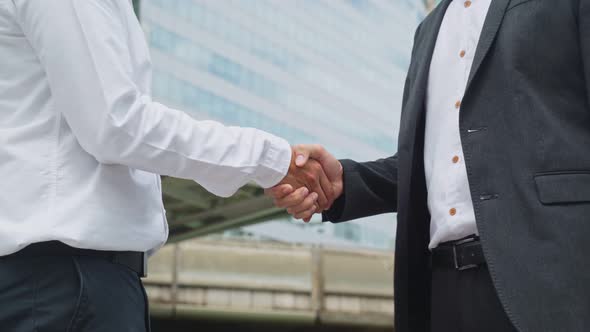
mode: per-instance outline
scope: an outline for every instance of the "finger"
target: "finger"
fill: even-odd
[[[272,197],[276,199],[281,199],[292,193],[294,190],[292,185],[288,184],[280,184],[276,186],[271,188],[265,189],[265,194]]]
[[[319,182],[322,189],[325,195],[326,195],[327,201],[326,205],[324,209],[329,209],[332,205],[335,199],[335,196],[333,187],[332,183],[328,178],[326,174],[323,170],[320,173],[320,177]]]
[[[298,205],[302,203],[309,194],[309,190],[305,187],[301,187],[285,197],[281,199],[275,199],[274,203],[277,207],[282,208],[290,208]]]
[[[341,177],[343,169],[341,163],[322,146],[317,144],[313,144],[309,145],[300,145],[296,147],[296,153],[305,154],[306,156],[306,160],[311,159],[317,160],[323,167],[329,179],[333,182],[337,180]]]
[[[324,157],[324,153],[325,151],[321,145],[315,144],[300,144],[302,145],[297,145],[293,147],[293,151],[295,152],[296,156],[301,156],[301,160],[302,164],[297,163],[298,159],[296,161],[297,166],[303,166],[309,158],[315,159],[319,161]]]
[[[309,158],[310,154],[310,149],[305,146],[307,145],[297,145],[292,148],[294,152],[296,157],[295,164],[299,167],[303,167],[307,162]]]
[[[315,206],[316,201],[318,197],[317,193],[312,193],[306,197],[301,204],[291,207],[287,210],[289,214],[293,215],[304,212],[308,211],[310,209]]]
[[[309,221],[311,218],[315,213],[316,208],[315,206],[311,206],[313,207],[306,211],[295,215],[294,217],[297,219],[301,219],[305,220],[306,219]]]
[[[328,209],[322,209],[321,207],[317,206],[316,207],[315,213],[321,213],[326,210]]]
[[[313,215],[312,213],[309,217],[305,218],[303,218],[303,221],[306,223],[310,222],[313,216]],[[315,212],[316,213],[320,213],[318,212],[319,208],[316,203],[313,208],[314,208]]]
[[[308,183],[308,187],[309,187],[311,192],[314,192],[318,194],[318,197],[317,202],[321,209],[325,209],[328,203],[328,199],[321,186],[320,183],[319,179],[312,182],[313,183]]]

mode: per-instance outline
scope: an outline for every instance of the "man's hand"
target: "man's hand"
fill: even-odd
[[[333,187],[322,167],[319,161],[314,160],[301,164],[301,153],[297,147],[293,147],[291,164],[288,173],[278,186],[283,187],[291,193],[296,190],[298,194],[305,197],[309,201],[313,201],[313,205],[318,209],[326,209],[334,202],[334,192]],[[285,200],[279,207],[287,208],[293,205],[290,200]],[[290,210],[295,214],[301,211],[297,210]],[[307,209],[311,209],[310,205]]]
[[[267,190],[267,194],[273,197],[276,206],[283,208],[287,208],[287,211],[297,219],[302,219],[307,222],[310,220],[313,215],[329,208],[337,198],[341,195],[343,190],[342,169],[341,163],[329,153],[321,145],[297,145],[293,149],[295,164],[295,168],[305,169],[309,167],[319,174],[315,186],[294,186],[288,182],[282,182],[275,187]],[[311,189],[320,187],[322,192],[318,194],[317,189]],[[317,168],[319,165],[323,172],[318,172]],[[307,180],[314,182],[309,176]],[[293,171],[289,169],[289,175]]]

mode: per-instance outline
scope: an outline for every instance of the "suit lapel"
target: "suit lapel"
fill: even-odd
[[[511,0],[492,0],[480,37],[474,58],[472,67],[467,84],[467,90],[477,73],[483,61],[488,53],[501,25],[508,4]]]

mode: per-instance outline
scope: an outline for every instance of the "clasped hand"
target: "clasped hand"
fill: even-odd
[[[307,223],[315,213],[319,213],[330,208],[334,202],[342,193],[343,187],[342,172],[342,164],[320,145],[297,145],[292,148],[292,159],[287,176],[276,186],[266,190],[266,194],[272,197],[276,206],[287,209],[287,212],[297,219],[302,219]]]

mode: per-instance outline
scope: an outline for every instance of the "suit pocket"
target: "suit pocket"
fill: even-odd
[[[520,5],[524,4],[528,2],[534,1],[536,0],[512,0],[509,4],[507,9],[506,12],[507,12]]]
[[[565,171],[563,172],[558,172],[542,173],[536,174],[534,178],[536,186],[538,197],[541,203],[546,204],[556,204],[579,203],[590,202],[590,171]]]

